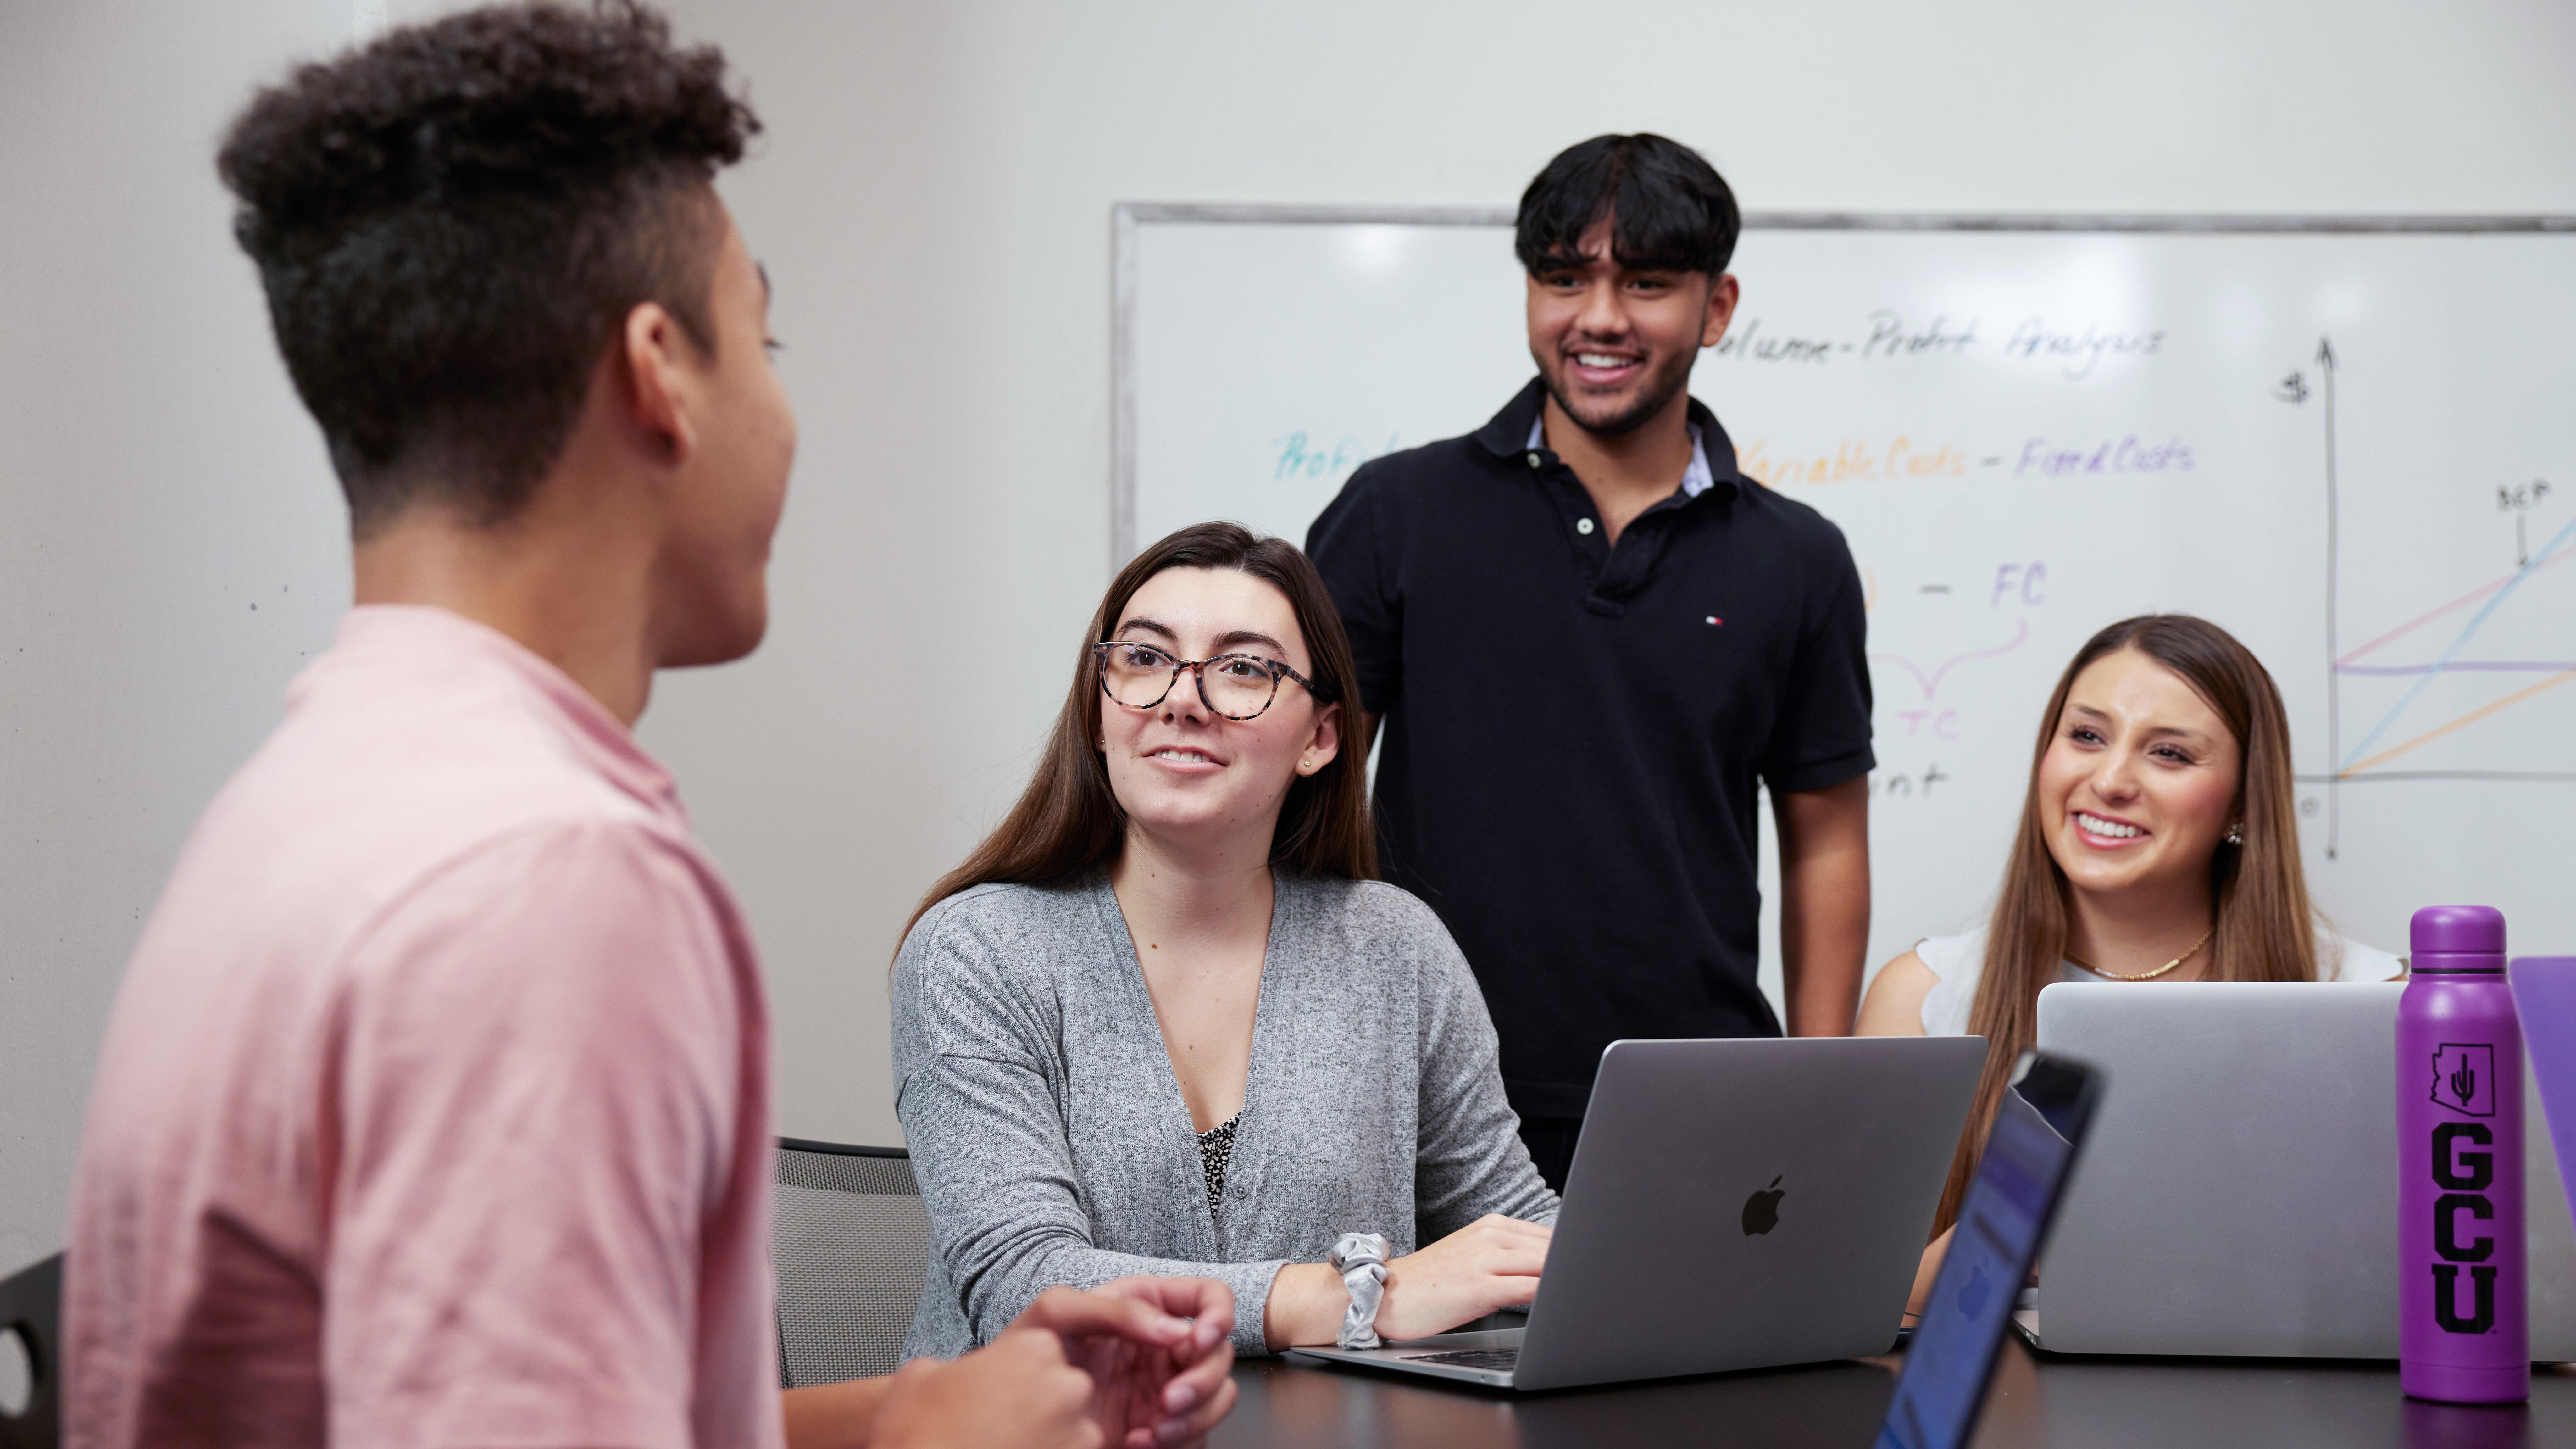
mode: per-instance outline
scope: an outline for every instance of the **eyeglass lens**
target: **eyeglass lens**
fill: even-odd
[[[1219,656],[1197,670],[1203,700],[1212,711],[1239,721],[1256,717],[1270,705],[1277,686],[1273,672],[1257,659],[1245,656]],[[1155,707],[1175,685],[1174,670],[1177,660],[1162,651],[1145,645],[1119,644],[1103,651],[1102,678],[1109,695],[1122,706],[1140,709]]]

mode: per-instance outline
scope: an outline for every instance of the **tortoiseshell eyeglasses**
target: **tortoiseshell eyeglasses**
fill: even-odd
[[[1257,718],[1273,704],[1281,678],[1296,680],[1320,701],[1328,700],[1326,691],[1282,661],[1250,654],[1225,654],[1198,661],[1181,660],[1153,645],[1130,641],[1100,641],[1093,646],[1103,693],[1124,708],[1147,710],[1161,704],[1177,684],[1184,670],[1193,674],[1200,697],[1210,711],[1238,723]]]

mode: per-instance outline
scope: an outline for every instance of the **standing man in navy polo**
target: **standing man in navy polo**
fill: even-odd
[[[1725,334],[1740,292],[1727,267],[1741,224],[1730,188],[1697,152],[1658,135],[1608,135],[1554,158],[1521,198],[1516,231],[1536,378],[1480,431],[1366,464],[1310,529],[1307,546],[1334,594],[1359,664],[1364,742],[1385,738],[1375,786],[1384,871],[1439,912],[1477,973],[1501,1037],[1501,1072],[1542,1175],[1561,1189],[1602,1048],[1620,1038],[1778,1035],[1782,1026],[1757,988],[1756,784],[1769,787],[1780,841],[1787,1028],[1797,1035],[1847,1034],[1859,995],[1869,916],[1866,773],[1873,767],[1863,592],[1842,535],[1812,509],[1745,479],[1719,420],[1687,391],[1695,357]]]

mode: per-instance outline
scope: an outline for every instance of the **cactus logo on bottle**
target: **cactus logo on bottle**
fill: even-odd
[[[2438,1105],[2469,1116],[2492,1117],[2496,1110],[2494,1095],[2494,1047],[2490,1044],[2444,1044],[2434,1054],[2431,1100]]]

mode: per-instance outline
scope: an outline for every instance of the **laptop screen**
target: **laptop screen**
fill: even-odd
[[[1967,1442],[2021,1285],[2032,1269],[2052,1207],[2081,1134],[2086,1102],[2051,1085],[2028,1100],[2019,1086],[2004,1093],[1983,1158],[1969,1188],[1946,1256],[1923,1310],[1878,1439],[1879,1449],[1956,1449]],[[2064,1066],[2041,1059],[2032,1074]]]

